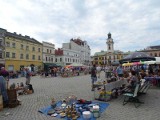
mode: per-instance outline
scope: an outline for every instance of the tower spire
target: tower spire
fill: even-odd
[[[113,40],[111,36],[111,35],[110,31],[108,34],[108,38],[106,42],[107,46],[107,51],[110,52],[114,52],[114,44]]]

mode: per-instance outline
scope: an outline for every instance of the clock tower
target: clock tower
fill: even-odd
[[[113,40],[111,36],[111,33],[108,33],[108,38],[106,42],[107,46],[107,51],[110,52],[114,52],[114,44]]]

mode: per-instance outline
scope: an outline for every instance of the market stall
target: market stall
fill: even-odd
[[[113,97],[117,97],[120,93],[123,87],[123,85],[127,85],[128,83],[127,79],[119,80],[113,79],[115,80],[110,80],[110,82],[101,81],[100,83],[100,81],[95,83],[94,86],[95,90],[94,91],[94,98],[97,100],[104,101],[108,101],[112,99]]]

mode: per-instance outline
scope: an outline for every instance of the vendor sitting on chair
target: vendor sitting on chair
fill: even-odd
[[[139,82],[139,80],[137,76],[136,77],[136,72],[135,71],[131,71],[131,76],[129,80],[129,86],[128,86],[132,92],[133,92],[136,86]]]

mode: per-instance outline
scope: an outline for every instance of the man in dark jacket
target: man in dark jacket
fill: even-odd
[[[96,66],[95,63],[91,69],[91,74],[92,86],[92,91],[94,91],[93,85],[95,81],[96,83],[97,79],[97,75]]]

